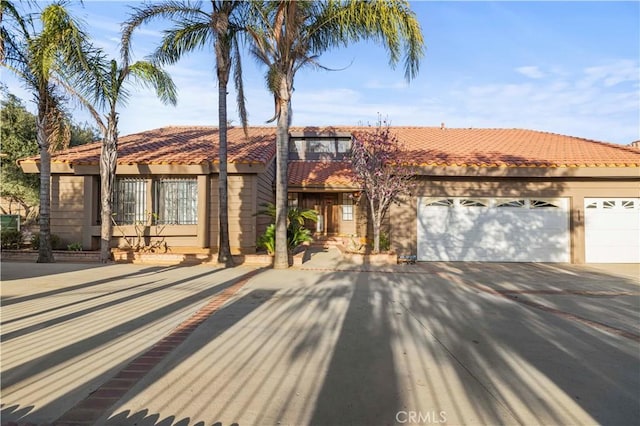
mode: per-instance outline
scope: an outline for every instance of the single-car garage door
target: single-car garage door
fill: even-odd
[[[586,262],[595,263],[640,263],[640,198],[585,198],[585,252]]]
[[[570,262],[570,257],[568,200],[563,198],[551,199],[515,198],[424,198],[418,198],[417,221],[417,259],[423,261],[484,261],[507,262]]]

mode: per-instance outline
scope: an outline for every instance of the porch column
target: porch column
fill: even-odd
[[[197,190],[198,194],[197,205],[197,240],[200,248],[206,248],[210,247],[209,236],[209,217],[210,195],[210,180],[208,175],[198,175],[197,180]]]

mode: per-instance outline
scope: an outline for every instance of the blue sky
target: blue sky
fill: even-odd
[[[355,125],[375,122],[379,113],[396,125],[438,126],[443,122],[450,127],[527,128],[624,144],[640,138],[640,2],[524,2],[410,2],[422,26],[427,48],[419,76],[408,84],[403,78],[402,66],[391,69],[384,49],[369,42],[329,51],[321,59],[322,65],[343,71],[330,72],[304,68],[296,76],[293,103],[293,125]],[[169,70],[179,88],[178,107],[163,106],[149,90],[137,89],[127,106],[121,108],[120,133],[126,134],[168,125],[217,125],[217,93],[212,52],[207,50],[189,55]],[[84,7],[73,3],[73,11],[85,21],[87,29],[97,44],[112,54],[117,54],[120,23],[125,20],[134,1],[84,1]],[[273,114],[273,102],[264,85],[263,70],[252,58],[244,58],[245,88],[251,125],[263,125]],[[160,22],[137,33],[134,39],[134,53],[141,59],[159,42],[162,28],[169,24]],[[6,70],[2,70],[2,79],[13,93],[29,101],[29,96]],[[230,89],[229,102],[230,119],[238,125],[234,93]],[[91,120],[80,109],[73,112],[77,121]]]

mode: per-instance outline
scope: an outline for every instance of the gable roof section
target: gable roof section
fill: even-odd
[[[332,188],[357,188],[358,186],[349,161],[309,161],[297,160],[295,161],[290,161],[288,167],[288,182],[290,187],[300,187],[309,188],[313,187]]]
[[[207,163],[219,163],[218,152],[218,127],[166,127],[120,137],[118,141],[118,164],[164,164],[197,165]],[[247,138],[241,128],[229,128],[228,133],[228,162],[243,164],[267,164],[275,155],[275,133],[273,128],[254,127],[249,129]],[[99,165],[101,142],[95,142],[61,151],[52,155],[52,163],[66,163],[76,165]],[[35,163],[40,157],[32,157],[22,161]]]

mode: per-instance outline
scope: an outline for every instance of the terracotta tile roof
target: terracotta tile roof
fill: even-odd
[[[290,186],[299,187],[313,187],[358,188],[349,162],[341,161],[306,161],[298,160],[289,162],[288,171],[288,181]]]
[[[408,150],[408,160],[414,164],[425,165],[491,167],[640,167],[640,150],[626,146],[538,131],[518,129],[476,129],[428,127],[392,127],[393,131]],[[167,127],[120,137],[118,164],[199,164],[218,161],[218,129],[214,127]],[[229,161],[233,163],[268,163],[275,155],[275,127],[251,127],[249,131],[249,138],[245,137],[241,128],[231,128],[228,133]],[[80,164],[98,164],[101,144],[94,143],[55,153],[52,157],[52,162]],[[297,136],[305,135],[340,136],[372,129],[365,127],[291,127],[290,132]],[[36,156],[23,161],[37,161]]]
[[[219,162],[218,153],[218,127],[166,127],[120,137],[118,144],[118,164],[170,164],[189,165]],[[242,128],[229,128],[228,133],[228,161],[232,163],[255,163],[267,164],[275,155],[275,130],[271,127],[254,127],[249,129],[249,134],[246,138]],[[52,163],[69,163],[77,165],[98,165],[101,146],[100,141],[89,144],[71,148],[52,155]],[[33,157],[25,161],[35,161],[40,157]]]
[[[393,131],[408,151],[408,161],[420,165],[498,167],[640,167],[640,152],[627,146],[544,132],[520,129],[475,129],[427,127],[392,127]],[[354,129],[354,133],[367,129]]]

